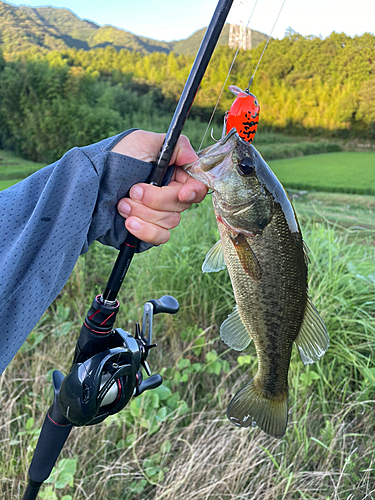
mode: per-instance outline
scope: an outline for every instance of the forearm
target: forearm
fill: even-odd
[[[0,373],[4,370],[43,313],[64,286],[80,254],[86,252],[94,239],[118,248],[127,236],[123,218],[117,212],[116,205],[134,183],[146,181],[152,167],[151,163],[142,162],[110,151],[121,135],[84,148],[76,148],[68,152],[63,158],[0,194],[0,229],[2,237],[0,248],[0,291],[3,305],[0,310],[1,332]],[[142,243],[139,251],[151,246]]]

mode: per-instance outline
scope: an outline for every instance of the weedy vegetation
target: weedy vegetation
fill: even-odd
[[[280,133],[261,130],[257,135],[254,144],[267,161],[306,155],[312,155],[341,150],[343,146],[333,140],[318,140],[306,137],[293,137]],[[39,163],[22,158],[11,151],[0,149],[0,191],[7,188],[43,167],[48,163]],[[202,138],[206,130],[206,124],[196,118],[188,118],[183,131],[189,138],[195,149],[204,148],[213,142],[208,132],[202,144]],[[170,116],[157,116],[153,117],[152,123],[142,115],[135,115],[128,123],[124,124],[124,129],[133,127],[142,128],[155,132],[163,132],[169,127]],[[213,124],[213,133],[216,138],[220,138],[222,131],[222,122]],[[327,158],[323,158],[325,167],[327,163]],[[59,154],[63,154],[66,150],[62,149]],[[327,157],[330,161],[331,155]]]
[[[45,166],[46,164],[38,163],[21,158],[12,152],[4,150],[0,150],[0,191],[6,189],[17,182],[32,174],[39,169]]]
[[[160,388],[135,399],[121,412],[96,427],[74,428],[61,454],[49,482],[42,488],[40,498],[46,500],[111,499],[128,500],[225,499],[300,500],[354,500],[375,498],[375,271],[375,226],[360,227],[360,213],[372,214],[375,198],[344,195],[344,206],[358,206],[357,219],[346,225],[318,213],[325,201],[306,194],[295,200],[305,240],[310,248],[310,293],[327,326],[331,340],[330,349],[318,364],[305,368],[294,350],[290,372],[290,413],[287,433],[282,440],[272,439],[257,429],[237,429],[226,420],[225,411],[231,397],[256,371],[256,355],[252,345],[243,353],[227,349],[219,337],[219,325],[233,309],[234,301],[227,273],[201,274],[203,257],[218,237],[210,199],[188,211],[167,245],[136,256],[120,294],[121,306],[116,324],[133,332],[135,322],[141,319],[143,305],[146,300],[168,293],[179,299],[181,310],[176,316],[157,315],[155,336],[158,346],[149,357],[152,370],[163,375],[164,382]],[[52,399],[51,374],[54,369],[68,370],[81,323],[93,297],[103,290],[117,252],[95,243],[86,255],[80,258],[68,282],[59,297],[42,318],[0,380],[0,489],[3,500],[20,500],[27,480],[27,471],[44,417]]]

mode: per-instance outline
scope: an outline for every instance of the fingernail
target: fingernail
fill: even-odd
[[[136,220],[131,218],[131,219],[128,220],[127,223],[128,228],[133,230],[135,231],[139,231],[141,228],[141,224],[137,221]]]
[[[136,185],[131,188],[131,198],[137,200],[141,200],[144,192],[142,187]]]
[[[118,209],[120,214],[124,216],[126,216],[130,214],[131,210],[131,206],[127,203],[123,201],[119,204],[119,205]]]
[[[194,201],[196,197],[196,195],[195,191],[190,190],[185,196],[183,199],[183,201],[189,203]]]

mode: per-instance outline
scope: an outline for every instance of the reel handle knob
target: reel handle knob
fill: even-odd
[[[140,385],[136,387],[135,391],[134,396],[138,396],[144,392],[144,391],[154,389],[158,387],[162,384],[162,378],[160,374],[156,374],[151,376],[147,379],[142,381]]]
[[[153,299],[148,302],[152,303],[154,307],[153,314],[165,313],[172,314],[176,314],[179,310],[179,304],[177,300],[173,297],[169,295],[165,295],[158,299]]]

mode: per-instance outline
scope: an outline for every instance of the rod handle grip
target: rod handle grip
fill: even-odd
[[[48,412],[47,412],[39,438],[29,470],[29,476],[31,480],[37,483],[43,483],[49,476],[72,428],[72,424],[60,425],[52,420]]]

